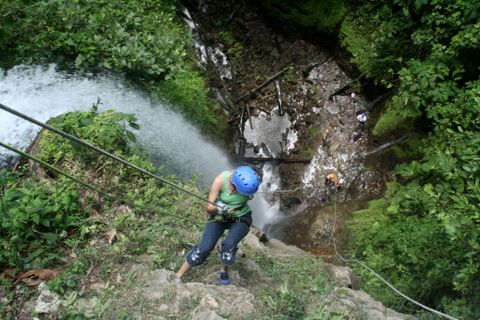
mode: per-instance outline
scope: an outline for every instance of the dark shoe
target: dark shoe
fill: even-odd
[[[219,283],[221,285],[229,285],[231,282],[231,278],[230,280],[229,276],[227,272],[220,272],[220,276],[218,284]]]

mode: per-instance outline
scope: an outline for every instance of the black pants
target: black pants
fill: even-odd
[[[212,220],[208,221],[200,242],[189,252],[186,259],[189,264],[193,266],[201,265],[208,257],[214,248],[219,239],[224,233],[227,228],[229,230],[225,238],[221,244],[221,253],[220,258],[223,264],[230,266],[234,264],[238,243],[248,234],[252,220],[251,214],[249,214],[233,220],[220,221]]]

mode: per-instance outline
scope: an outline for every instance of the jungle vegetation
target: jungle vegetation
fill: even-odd
[[[402,132],[415,132],[423,134],[421,139],[411,139],[396,151],[405,161],[394,170],[395,179],[388,184],[388,190],[383,198],[371,202],[368,208],[355,214],[351,226],[352,237],[351,242],[352,254],[390,279],[400,290],[424,303],[463,319],[475,319],[480,317],[480,84],[480,41],[479,2],[472,0],[447,1],[437,0],[419,0],[413,1],[396,0],[392,1],[351,1],[349,13],[342,23],[339,35],[342,46],[350,53],[352,61],[363,76],[393,93],[372,131],[379,138]],[[396,309],[410,310],[410,306],[366,272],[356,268],[366,281],[366,290]]]
[[[337,34],[340,43],[362,76],[392,94],[371,133],[380,138],[405,132],[422,133],[422,138],[410,139],[395,151],[405,162],[397,166],[383,198],[372,201],[367,209],[355,213],[351,225],[351,254],[385,276],[400,290],[423,303],[462,319],[480,319],[480,59],[480,2],[475,0],[428,0],[272,1],[264,0],[263,6],[279,19],[308,28]],[[195,123],[208,130],[220,125],[203,80],[189,53],[191,45],[186,28],[179,21],[177,8],[168,0],[124,1],[121,7],[108,0],[16,0],[0,2],[0,66],[7,67],[20,63],[38,63],[55,61],[61,65],[79,70],[98,71],[107,70],[124,74],[176,105]],[[94,197],[80,197],[80,192],[60,179],[47,186],[33,179],[21,179],[18,174],[3,171],[0,175],[1,189],[1,245],[0,266],[43,267],[59,259],[58,253],[50,251],[51,247],[76,248],[101,226],[92,222],[91,213],[99,208]],[[175,226],[186,221],[170,220],[166,214],[158,222],[162,232],[155,238],[142,217],[154,213],[144,204],[155,203],[163,214],[175,210],[167,200],[176,199],[178,204],[185,201],[181,196],[145,180],[145,186],[130,192],[127,197],[139,207],[139,217],[130,213],[114,217],[110,224],[123,231],[124,237],[110,253],[113,260],[122,255],[147,252],[154,256],[159,266],[175,267],[179,262],[163,252],[175,253],[172,247],[157,252],[151,241],[171,238]],[[112,113],[98,114],[92,111],[62,118],[57,124],[93,140],[97,130],[110,130],[105,146],[113,146],[118,153],[147,168],[152,165],[128,147],[126,126],[115,126],[118,121],[135,122],[131,116]],[[356,268],[364,281],[365,290],[396,310],[411,312],[417,311],[362,269]],[[78,154],[66,143],[51,142],[42,150],[42,158],[61,164],[79,163],[78,173],[89,158],[89,153]],[[60,292],[77,285],[76,275],[85,271],[87,260],[94,261],[95,255],[87,249],[85,261],[80,261],[51,287]],[[296,317],[301,310],[294,295],[283,295],[294,306],[291,310]],[[143,180],[126,171],[118,174],[123,182]],[[171,246],[185,246],[179,238]],[[134,246],[144,240],[145,246]],[[112,187],[106,179],[105,188]],[[66,215],[53,214],[60,210]]]

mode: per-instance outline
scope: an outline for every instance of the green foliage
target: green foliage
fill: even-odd
[[[309,28],[318,31],[330,33],[335,32],[340,23],[347,13],[347,7],[345,1],[341,0],[332,0],[326,1],[316,0],[300,1],[302,2],[287,0],[278,1],[270,0],[262,0],[260,5],[264,6],[268,14],[285,23],[291,24],[305,28]]]
[[[357,4],[358,8],[350,13],[341,27],[342,44],[352,55],[352,59],[363,75],[386,87],[395,89],[395,93],[372,132],[379,137],[400,130],[412,130],[419,123],[429,134],[428,139],[420,140],[414,152],[421,159],[397,167],[398,181],[390,185],[385,199],[356,214],[352,228],[354,254],[388,277],[399,288],[413,297],[461,318],[478,318],[480,314],[478,307],[479,296],[480,250],[478,215],[480,204],[478,183],[480,154],[479,119],[480,108],[479,59],[480,50],[478,42],[480,32],[479,17],[480,2],[471,0],[455,1],[380,1]],[[392,306],[401,306],[402,300],[388,292],[375,280],[360,269],[366,279],[366,288]]]
[[[231,33],[227,32],[220,32],[219,35],[220,37],[227,47],[227,54],[229,58],[233,61],[238,59],[245,54],[245,49],[242,43],[236,40],[234,36]]]
[[[318,305],[319,296],[325,293],[329,288],[324,277],[323,264],[321,260],[314,258],[297,258],[269,259],[263,256],[257,256],[256,261],[268,274],[277,283],[273,292],[264,292],[263,296],[266,303],[271,309],[270,314],[274,319],[305,319],[303,318],[315,319],[314,314],[321,314],[325,316],[324,319],[328,319],[331,314],[318,309],[307,311],[307,306]],[[283,281],[278,283],[278,279]]]
[[[49,184],[37,182],[32,179],[20,179],[20,177],[6,171],[0,171],[0,179],[4,186],[0,193],[1,198],[0,203],[0,233],[1,237],[0,244],[0,267],[10,267],[15,266],[23,268],[41,267],[58,258],[56,252],[52,249],[65,243],[69,232],[79,228],[83,224],[88,223],[87,217],[78,202],[78,194],[74,187],[68,181],[60,181]]]
[[[62,55],[75,61],[76,68],[91,68],[119,70],[141,77],[164,78],[172,71],[177,69],[184,62],[188,40],[186,30],[175,20],[175,7],[168,1],[129,1],[121,6],[114,2],[102,0],[90,1],[81,0],[71,1],[46,0],[38,1],[34,6],[18,5],[14,14],[19,14],[23,19],[17,23],[17,28],[13,30],[7,43],[18,59],[31,58],[44,58],[50,61],[52,57]]]
[[[128,154],[129,150],[128,140],[135,142],[135,137],[133,133],[126,128],[126,124],[135,129],[139,129],[139,125],[135,123],[136,119],[132,114],[125,114],[109,110],[99,113],[94,108],[89,112],[73,112],[64,114],[49,121],[51,125],[65,132],[75,136],[108,152],[120,154]],[[82,157],[86,160],[90,160],[98,158],[98,153],[87,149],[76,143],[66,139],[52,132],[45,132],[41,144],[41,151],[40,155],[44,160],[49,161],[57,162],[66,154],[76,154]],[[77,153],[76,150],[83,148],[82,152]]]
[[[197,71],[183,71],[175,72],[170,79],[162,82],[154,89],[158,96],[172,103],[185,114],[187,118],[198,124],[205,132],[214,133],[222,132],[226,127],[225,123],[221,122],[218,114],[221,114],[221,109],[217,102],[210,100],[205,89],[206,83]]]
[[[372,130],[373,136],[384,136],[391,133],[402,131],[408,131],[412,129],[413,125],[407,121],[403,114],[396,109],[392,107],[389,102],[387,107],[377,122]]]
[[[6,24],[0,24],[0,47],[2,54],[0,65],[7,66],[26,62],[43,63],[55,62],[69,67],[73,64],[76,70],[93,71],[108,71],[125,74],[151,91],[157,91],[165,95],[161,97],[179,108],[192,121],[204,129],[209,128],[212,132],[222,127],[220,123],[221,113],[215,113],[217,107],[207,98],[207,90],[201,75],[196,71],[192,59],[192,40],[186,26],[179,21],[176,8],[172,1],[164,0],[129,1],[121,4],[106,0],[76,0],[72,1],[50,0],[41,0],[30,4],[19,1],[0,3],[0,16],[5,16]]]
[[[339,37],[342,46],[346,48],[352,56],[351,61],[357,66],[361,73],[366,75],[368,77],[375,77],[377,59],[374,59],[377,55],[375,51],[375,33],[380,23],[380,19],[370,14],[371,7],[365,4],[365,6],[353,11],[346,16],[341,25]]]
[[[64,294],[68,291],[77,288],[82,278],[87,270],[86,265],[82,260],[76,260],[66,268],[59,276],[48,282],[48,288],[54,292],[60,294]]]
[[[394,183],[390,185],[386,200],[373,201],[368,209],[357,213],[352,226],[354,250],[356,256],[366,261],[368,265],[386,275],[399,288],[413,297],[444,309],[461,318],[478,318],[480,311],[479,279],[480,273],[480,177],[480,139],[478,114],[480,110],[480,83],[467,84],[465,91],[459,93],[453,101],[444,104],[440,102],[431,111],[436,124],[432,135],[422,143],[420,150],[424,155],[421,160],[398,166],[395,172],[404,180],[404,184]],[[356,270],[368,279],[367,288],[391,305],[400,306],[403,302],[362,270]]]
[[[480,208],[479,179],[480,143],[478,115],[480,111],[479,59],[480,49],[478,41],[480,27],[478,23],[480,3],[476,1],[378,1],[375,5],[364,4],[348,16],[342,27],[342,43],[352,54],[353,59],[363,74],[388,88],[394,88],[396,92],[372,132],[379,136],[410,129],[420,124],[429,137],[416,144],[409,144],[411,150],[397,150],[406,155],[416,155],[417,160],[397,167],[398,181],[390,185],[385,199],[356,214],[352,228],[352,251],[376,270],[385,275],[399,288],[413,297],[460,318],[478,318],[480,314],[479,278],[480,274],[480,229],[478,225]],[[384,289],[382,285],[361,270],[357,270],[365,277],[368,290],[392,306],[401,306],[403,301]]]

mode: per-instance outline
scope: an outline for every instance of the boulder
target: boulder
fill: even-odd
[[[245,317],[252,313],[254,309],[254,296],[246,289],[235,284],[240,282],[238,273],[232,272],[231,275],[234,285],[222,286],[208,283],[215,283],[219,276],[215,273],[207,277],[207,283],[191,282],[183,284],[174,272],[162,269],[148,272],[146,275],[148,285],[142,290],[145,297],[150,300],[156,300],[164,302],[160,307],[159,312],[166,314],[179,314],[182,303],[188,299],[201,299],[198,305],[191,311],[190,315],[192,319],[205,319],[218,320],[223,319],[219,314],[229,317],[240,318]],[[164,303],[165,297],[169,299],[168,305]]]
[[[373,320],[410,320],[415,318],[413,316],[399,313],[391,309],[387,308],[381,303],[375,300],[365,292],[354,290],[347,288],[336,288],[329,294],[323,295],[319,302],[323,307],[325,311],[342,315],[347,319],[355,319],[359,318]]]

